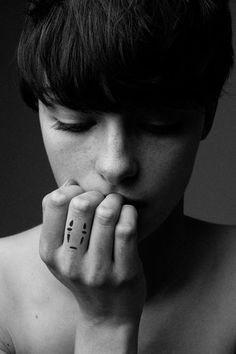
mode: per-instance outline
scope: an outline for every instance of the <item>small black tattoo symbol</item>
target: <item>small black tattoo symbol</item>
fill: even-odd
[[[70,239],[70,234],[67,234],[67,240],[69,243]]]
[[[82,237],[80,242],[80,246],[83,242],[84,240],[84,237]]]
[[[77,249],[77,247],[70,246],[71,249]]]
[[[83,226],[83,231],[82,232],[83,234],[87,234],[86,229],[87,226],[85,222]]]
[[[70,227],[67,228],[67,231],[72,231],[72,227],[74,222],[72,219],[69,224]]]

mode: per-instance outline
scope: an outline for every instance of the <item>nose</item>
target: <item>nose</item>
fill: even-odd
[[[109,117],[106,124],[105,133],[100,140],[99,145],[98,153],[96,161],[96,169],[97,173],[101,176],[103,180],[113,186],[116,186],[123,182],[132,180],[137,175],[138,169],[138,165],[135,154],[134,147],[134,143],[126,130],[121,118],[122,117],[117,116],[113,118]]]

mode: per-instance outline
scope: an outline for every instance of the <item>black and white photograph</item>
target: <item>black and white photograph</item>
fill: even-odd
[[[0,117],[1,121],[0,152],[0,354],[236,354],[236,58],[236,0],[0,0]]]

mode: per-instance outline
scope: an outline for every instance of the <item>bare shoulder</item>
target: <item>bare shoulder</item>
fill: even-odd
[[[207,304],[212,306],[219,315],[220,321],[216,321],[219,325],[224,323],[224,329],[232,339],[234,342],[236,337],[236,225],[227,225],[208,222],[191,218],[188,218],[187,221],[189,228],[192,232],[198,246],[197,252],[198,258],[200,258],[203,265],[202,270],[199,277],[201,286],[201,291],[207,300]],[[206,306],[206,312],[210,308]]]
[[[2,238],[0,238],[0,267],[8,277],[11,275],[11,271],[13,270],[15,275],[19,271],[30,262],[34,262],[39,259],[38,250],[38,245],[41,226],[40,225],[33,228],[23,232],[13,235]]]
[[[234,244],[236,248],[236,225],[229,225],[210,222],[198,219],[193,218],[185,215],[185,223],[188,231],[195,237],[200,238],[207,242],[211,242],[213,240],[215,244],[219,244],[222,248],[223,244],[227,247],[227,245],[234,246]]]
[[[227,233],[226,234],[234,232],[235,234],[236,230],[236,223],[231,225],[226,224],[216,223],[204,220],[194,218],[187,215],[185,215],[185,222],[187,225],[189,227],[193,229],[200,230],[202,230],[202,232],[212,230],[210,231],[218,234],[225,233]]]
[[[216,284],[220,286],[222,290],[227,289],[228,295],[232,295],[235,300],[236,296],[236,225],[229,225],[213,223],[188,217],[187,216],[186,221],[188,229],[196,240],[199,246],[199,254],[202,254],[210,265],[210,268],[215,275],[211,274],[212,278],[216,280]],[[236,309],[236,301],[235,303],[235,311]]]
[[[8,236],[0,239],[0,275],[2,279],[4,278],[6,284],[9,289],[14,295],[14,288],[18,287],[18,282],[23,281],[21,280],[27,281],[31,273],[35,273],[38,268],[42,267],[42,263],[39,254],[38,249],[41,226],[40,225],[33,228],[15,235]],[[20,289],[22,289],[22,284],[17,290],[18,294]]]
[[[22,291],[17,292],[16,290],[20,284],[21,274],[23,274],[26,268],[30,263],[32,268],[34,268],[33,259],[36,259],[37,249],[37,242],[39,235],[40,226],[15,235],[0,238],[0,317],[0,351],[7,353],[15,353],[14,346],[10,330],[12,321],[18,316],[20,297],[22,295]],[[18,289],[24,289],[21,285]],[[31,248],[32,252],[28,252]]]

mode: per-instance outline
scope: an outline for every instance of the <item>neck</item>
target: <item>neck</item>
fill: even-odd
[[[182,279],[183,273],[183,269],[184,263],[183,259],[186,253],[186,239],[183,209],[183,197],[176,207],[164,222],[160,226],[157,230],[140,242],[139,247],[139,253],[142,260],[147,284],[147,295],[148,299],[152,297],[158,293],[162,293],[164,291],[174,291],[172,290],[181,284],[178,284],[181,276]]]

